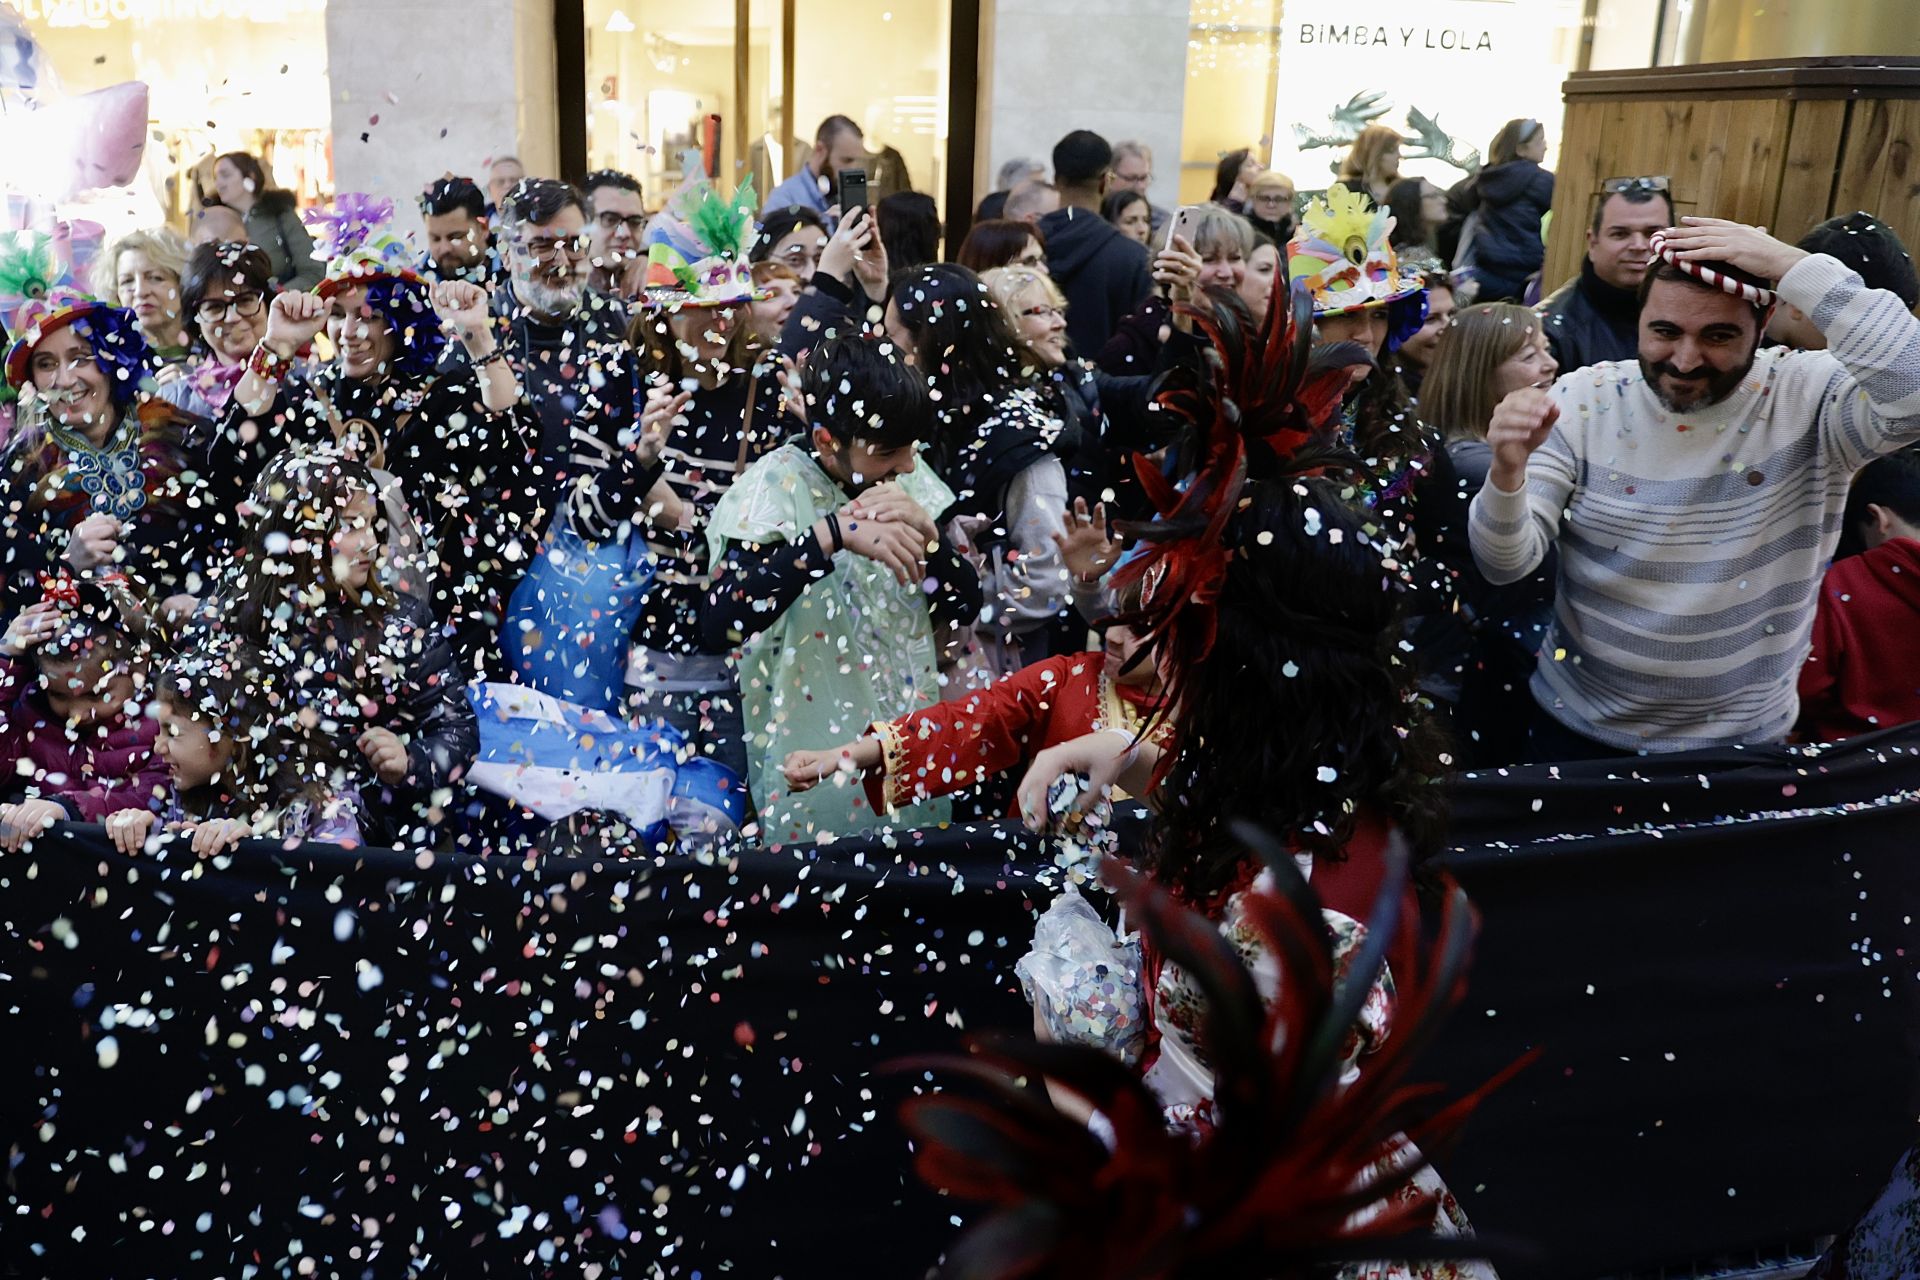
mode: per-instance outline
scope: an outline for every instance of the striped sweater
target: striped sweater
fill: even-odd
[[[1601,363],[1565,375],[1552,388],[1560,420],[1529,463],[1524,491],[1510,494],[1486,483],[1471,505],[1470,535],[1474,559],[1490,582],[1513,583],[1535,569],[1555,541],[1560,549],[1555,615],[1531,685],[1537,702],[1567,728],[1615,748],[1660,751],[1784,739],[1797,715],[1796,677],[1807,653],[1819,582],[1837,543],[1849,481],[1870,460],[1920,438],[1920,324],[1891,293],[1866,289],[1859,277],[1832,257],[1816,255],[1798,262],[1778,284],[1779,297],[1806,312],[1830,341],[1826,352],[1761,351],[1740,387],[1721,403],[1677,414],[1664,408],[1646,384],[1637,362]]]

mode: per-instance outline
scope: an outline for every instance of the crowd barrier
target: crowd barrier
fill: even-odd
[[[917,1081],[877,1071],[898,1055],[955,1047],[962,1030],[1030,1025],[1011,968],[1028,943],[1045,853],[1022,833],[987,824],[742,854],[731,861],[468,858],[252,842],[213,862],[175,848],[124,857],[93,827],[71,825],[0,861],[0,1136],[9,1151],[0,1255],[10,1275],[126,1274],[920,1276],[967,1211],[916,1186],[892,1109]],[[1460,780],[1453,866],[1485,917],[1470,994],[1430,1061],[1430,1074],[1464,1087],[1538,1045],[1540,1060],[1483,1106],[1441,1167],[1482,1231],[1533,1247],[1507,1276],[1597,1276],[1736,1255],[1834,1230],[1867,1203],[1914,1134],[1920,731],[1894,731],[1813,753],[1771,749],[1508,771]]]

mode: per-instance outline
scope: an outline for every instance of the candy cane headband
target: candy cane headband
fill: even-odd
[[[1730,295],[1739,297],[1756,307],[1763,309],[1773,308],[1776,300],[1774,291],[1741,281],[1701,263],[1681,259],[1678,251],[1667,244],[1664,233],[1656,232],[1652,237],[1650,247],[1654,256],[1706,284]]]

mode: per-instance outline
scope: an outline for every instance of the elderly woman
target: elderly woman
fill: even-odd
[[[333,440],[396,477],[407,507],[421,527],[437,577],[429,604],[441,621],[453,629],[456,649],[469,674],[479,664],[500,672],[494,640],[506,598],[532,548],[526,491],[527,449],[522,424],[513,416],[522,392],[488,321],[488,296],[478,286],[453,280],[428,288],[413,271],[406,245],[384,228],[391,205],[343,196],[345,211],[320,220],[329,241],[327,276],[312,293],[282,292],[269,307],[265,331],[233,393],[225,424],[229,444],[242,451],[248,439],[274,442],[253,447],[247,478],[253,480],[270,452],[289,442]],[[297,356],[323,329],[335,355],[317,369],[297,369]],[[444,323],[458,334],[469,361],[440,371]]]
[[[45,579],[68,572],[109,571],[121,575],[144,604],[198,592],[207,558],[223,536],[237,494],[211,451],[207,424],[154,397],[149,370],[152,352],[133,312],[78,291],[62,277],[47,237],[22,231],[0,241],[0,278],[27,282],[28,296],[0,300],[7,331],[15,335],[5,360],[6,383],[21,393],[17,425],[0,457],[0,525],[8,551],[0,609],[9,614],[40,598]]]
[[[172,230],[159,228],[132,232],[115,241],[97,262],[93,280],[95,297],[116,300],[120,308],[132,311],[152,354],[151,369],[162,385],[183,376],[189,354],[183,328],[182,279],[188,256],[188,244]]]
[[[184,378],[162,387],[161,394],[167,401],[198,415],[214,419],[224,413],[251,354],[266,332],[267,308],[274,289],[270,261],[261,249],[244,243],[224,242],[198,245],[189,258],[181,286],[183,311],[190,348],[195,357]]]

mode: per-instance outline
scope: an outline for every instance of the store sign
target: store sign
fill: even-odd
[[[1471,151],[1483,154],[1500,126],[1511,117],[1533,117],[1547,122],[1551,146],[1561,115],[1561,85],[1577,56],[1582,0],[1285,0],[1280,23],[1278,89],[1272,135],[1274,167],[1289,173],[1302,189],[1323,187],[1346,150],[1342,142],[1362,123],[1380,123],[1405,135],[1403,173],[1423,175],[1446,187],[1463,175],[1461,169],[1443,160],[1415,158],[1423,151],[1436,151],[1465,163]]]
[[[73,28],[101,28],[117,23],[150,25],[178,21],[240,21],[274,25],[325,11],[325,0],[11,0],[25,21],[52,29]]]

